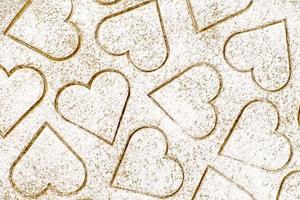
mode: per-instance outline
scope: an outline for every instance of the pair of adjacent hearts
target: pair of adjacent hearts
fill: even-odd
[[[15,41],[44,56],[51,60],[58,61],[66,60],[76,54],[80,47],[81,40],[79,30],[75,24],[70,21],[73,11],[73,5],[72,0],[54,0],[50,1],[36,0],[26,0],[25,4],[21,8],[10,23],[4,32],[4,34]]]
[[[265,100],[255,100],[246,104],[241,110],[231,128],[220,149],[219,154],[242,162],[253,166],[272,171],[281,169],[289,163],[292,155],[292,145],[288,138],[283,133],[278,133],[279,123],[279,114],[275,105],[269,101]]]
[[[252,29],[240,31],[232,35],[226,40],[224,48],[224,57],[228,64],[239,72],[251,73],[252,80],[262,89],[268,91],[277,91],[286,86],[289,81],[291,74],[291,61],[288,31],[286,19],[273,22]]]
[[[202,139],[210,135],[215,128],[217,123],[217,113],[215,107],[212,102],[216,99],[220,92],[222,84],[222,78],[218,71],[212,66],[206,63],[199,63],[191,66],[168,80],[151,91],[148,95],[158,107],[160,107],[166,114],[168,116],[180,126],[187,134],[196,139]]]
[[[86,184],[87,180],[87,168],[83,160],[79,156],[67,143],[58,132],[56,132],[46,121],[33,137],[26,147],[22,151],[12,165],[9,172],[9,180],[15,190],[24,196],[30,198],[36,198],[50,191],[62,196],[70,195],[78,193]]]
[[[216,169],[210,166],[208,166],[205,170],[195,191],[193,195],[192,200],[203,199],[226,200],[255,200],[254,196],[246,190],[240,185],[239,185]]]
[[[252,4],[253,0],[236,0],[232,1],[216,0],[207,0],[203,1],[195,0],[186,0],[189,12],[191,16],[194,29],[196,33],[198,33],[206,30],[231,18],[236,16],[246,11]]]

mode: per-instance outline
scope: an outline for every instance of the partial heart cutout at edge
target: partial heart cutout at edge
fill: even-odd
[[[69,14],[64,21],[64,22],[69,24],[70,26],[74,28],[74,29],[77,34],[77,45],[73,52],[68,55],[61,57],[57,57],[53,56],[37,47],[26,42],[14,36],[9,33],[10,30],[14,25],[22,16],[25,11],[26,13],[26,11],[31,4],[33,0],[27,0],[25,4],[23,6],[17,13],[6,29],[4,30],[3,34],[20,44],[23,45],[32,50],[51,60],[56,61],[63,61],[68,59],[74,56],[79,50],[81,46],[81,36],[80,31],[76,24],[73,22],[69,21],[72,16],[73,12],[73,0],[70,0],[71,4],[71,9]]]

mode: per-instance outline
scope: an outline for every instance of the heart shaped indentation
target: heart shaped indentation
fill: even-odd
[[[45,95],[47,89],[47,85],[46,78],[39,70],[31,66],[21,65],[23,66],[17,66],[8,72],[4,67],[0,66],[0,100],[1,104],[0,109],[0,135],[4,138],[30,113],[38,106],[43,99]]]
[[[125,111],[130,93],[130,87],[128,79],[120,72],[113,69],[107,69],[99,72],[94,75],[87,84],[77,81],[66,85],[59,90],[55,99],[55,107],[58,113],[67,121],[92,134],[102,140],[106,143],[112,145],[115,139]]]
[[[227,40],[224,47],[224,57],[228,64],[240,72],[251,72],[251,77],[258,86],[264,90],[271,91],[277,91],[283,88],[289,81],[291,73],[290,64],[290,55],[288,33],[286,24],[286,20],[281,20],[247,30],[238,32],[230,36]]]
[[[118,56],[119,55],[126,55],[133,65],[142,71],[148,72],[156,70],[164,65],[169,55],[169,47],[165,30],[162,20],[162,18],[157,0],[150,0],[133,7],[131,7],[118,13],[113,14],[104,18],[98,25],[96,33],[96,37],[99,44],[103,50],[110,54]]]
[[[164,198],[169,197],[178,192],[182,185],[184,177],[183,169],[178,160],[168,155],[168,142],[166,136],[162,130],[154,127],[141,127],[130,135],[123,153],[116,169],[113,175],[113,179],[111,181],[111,186],[115,188],[126,190],[159,198]]]
[[[202,199],[225,200],[255,200],[254,196],[246,190],[240,185],[239,185],[214,168],[210,166],[208,167],[207,167],[193,195],[192,200]]]
[[[202,139],[208,136],[214,130],[217,120],[217,116],[215,108],[212,102],[218,95],[221,89],[222,82],[220,74],[215,68],[208,64],[203,63],[191,66],[184,70],[153,90],[148,95],[154,102],[157,105],[174,121],[182,127],[184,131],[188,132],[188,134],[197,139]]]
[[[276,200],[290,200],[295,199],[295,200],[300,198],[300,184],[299,186],[300,178],[300,170],[294,170],[287,174],[283,179],[281,183],[278,191]]]
[[[287,165],[291,158],[292,154],[292,148],[289,139],[283,134],[277,132],[279,125],[279,115],[277,109],[274,104],[266,100],[254,100],[245,105],[240,112],[224,142],[221,147],[219,154],[229,157],[250,165],[268,170],[277,170],[282,168]]]
[[[69,21],[72,15],[73,9],[73,5],[72,0],[54,0],[50,1],[38,0],[27,0],[23,7],[21,9],[16,15],[4,32],[4,34],[15,41],[48,58],[55,61],[60,61],[65,60],[76,54],[80,47],[80,37],[78,28],[73,22]]]
[[[32,198],[36,198],[44,194],[49,190],[56,193],[61,196],[71,195],[77,193],[86,185],[87,177],[87,169],[85,164],[81,158],[78,155],[56,131],[46,122],[37,132],[32,139],[13,163],[10,169],[9,175],[9,179],[14,189],[25,197]]]
[[[187,0],[188,9],[190,13],[192,20],[193,26],[196,33],[207,30],[208,29],[233,17],[234,17],[246,11],[252,4],[253,0],[235,0],[231,1],[217,0]]]

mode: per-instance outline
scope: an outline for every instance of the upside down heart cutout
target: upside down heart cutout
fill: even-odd
[[[220,92],[222,85],[222,80],[218,71],[212,66],[206,63],[199,64],[196,64],[191,66],[186,69],[151,91],[148,95],[154,102],[159,107],[186,132],[195,139],[202,139],[210,135],[210,134],[215,128],[217,121],[217,116],[216,109],[213,102]]]
[[[279,115],[276,106],[272,103],[266,100],[254,100],[245,105],[240,112],[223,143],[219,152],[220,155],[226,156],[250,165],[271,171],[278,170],[286,166],[290,161],[292,154],[292,147],[288,138],[283,134],[277,132],[279,125]]]
[[[155,71],[164,65],[169,55],[169,46],[158,3],[158,0],[149,0],[142,3],[104,18],[98,25],[96,33],[96,37],[97,41],[103,50],[112,55],[118,56],[123,55],[127,55],[127,57],[135,67],[145,72]]]
[[[4,138],[29,114],[40,104],[44,97],[47,89],[47,85],[46,78],[40,71],[32,66],[21,65],[15,67],[8,72],[4,67],[0,66],[0,100],[1,104],[0,109],[0,135]]]
[[[224,50],[224,57],[228,64],[239,72],[247,72],[251,73],[251,77],[258,86],[264,90],[271,91],[277,91],[286,86],[289,81],[291,74],[291,63],[288,30],[286,20],[280,20],[251,29],[235,33],[229,37],[225,43]]]
[[[50,1],[36,0],[27,0],[25,4],[15,16],[4,32],[4,34],[15,41],[44,56],[51,60],[58,61],[66,60],[76,54],[80,47],[80,37],[79,30],[76,25],[72,22],[70,20],[73,10],[73,5],[72,0],[54,0]]]
[[[253,0],[236,0],[232,1],[216,0],[186,0],[189,12],[191,16],[194,29],[196,33],[207,30],[208,29],[233,17],[234,17],[246,11],[252,4]]]
[[[9,179],[14,189],[25,197],[32,198],[37,198],[49,191],[53,192],[61,196],[65,196],[75,194],[81,190],[86,185],[87,179],[87,169],[85,164],[79,156],[67,143],[58,132],[55,131],[48,123],[44,123],[34,136],[27,146],[24,149],[13,163],[9,172]]]
[[[120,72],[113,69],[107,69],[99,72],[92,76],[92,77],[87,84],[77,81],[66,85],[59,89],[55,99],[55,106],[56,110],[65,120],[90,133],[110,145],[113,145],[115,139],[125,111],[130,94],[130,84],[127,78]]]
[[[111,181],[111,186],[115,188],[134,192],[159,198],[166,198],[171,196],[178,192],[183,183],[184,175],[183,168],[178,160],[168,155],[168,142],[165,133],[161,130],[155,127],[142,127],[132,133],[126,143],[126,147],[116,168]]]

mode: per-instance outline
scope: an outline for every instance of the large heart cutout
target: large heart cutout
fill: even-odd
[[[8,72],[4,67],[0,66],[1,71],[0,74],[0,100],[1,104],[0,109],[0,135],[4,138],[30,113],[38,106],[43,99],[45,95],[47,89],[47,85],[46,78],[39,70],[31,66],[21,65],[23,66],[17,66]]]
[[[224,47],[224,57],[228,64],[240,72],[251,72],[251,76],[254,82],[261,88],[268,91],[277,91],[283,88],[289,81],[291,73],[290,64],[290,55],[288,33],[287,31],[286,20],[280,20],[248,30],[238,32],[230,36],[227,40]]]
[[[213,200],[255,200],[254,196],[245,189],[240,185],[236,183],[214,168],[210,166],[206,168],[206,169],[193,195],[192,200],[202,199]]]
[[[120,72],[113,69],[107,69],[99,72],[94,75],[87,84],[78,81],[66,85],[59,90],[55,99],[55,107],[57,111],[65,120],[94,135],[108,144],[112,145],[115,139],[125,111],[130,93],[130,87],[128,79]]]
[[[4,34],[19,43],[44,56],[51,60],[58,61],[66,60],[76,54],[80,47],[80,37],[78,28],[74,23],[69,21],[72,15],[73,9],[73,5],[72,0],[53,0],[49,1],[39,0],[27,0],[23,7],[21,9],[16,15],[4,32]]]
[[[187,2],[188,8],[191,16],[194,29],[197,33],[204,31],[231,18],[236,16],[246,11],[252,4],[253,0],[186,0]]]
[[[250,102],[243,107],[223,143],[219,152],[220,154],[257,167],[267,170],[278,170],[286,166],[290,160],[292,155],[292,147],[288,138],[283,134],[277,132],[279,125],[279,115],[277,109],[274,104],[266,100],[255,100]]]
[[[98,25],[96,36],[98,42],[102,49],[108,53],[114,55],[126,55],[133,65],[142,71],[148,72],[156,70],[164,65],[169,55],[169,47],[165,30],[163,25],[162,18],[157,0],[151,0],[127,9],[104,18]]]
[[[141,127],[130,135],[123,153],[116,169],[113,175],[111,182],[112,187],[151,196],[159,198],[164,198],[169,197],[178,192],[182,185],[184,177],[183,169],[178,160],[172,157],[168,156],[168,142],[166,136],[162,130],[154,127]]]
[[[37,132],[29,143],[24,149],[13,163],[10,169],[9,175],[9,179],[14,189],[25,197],[32,198],[36,198],[44,194],[49,190],[56,193],[61,196],[76,194],[78,192],[86,185],[87,179],[87,169],[85,164],[79,156],[55,130],[46,122]]]
[[[276,200],[290,200],[295,199],[295,200],[300,198],[300,184],[299,186],[300,178],[300,170],[294,170],[287,174],[283,179],[281,183],[278,191]]]
[[[217,115],[215,109],[215,107],[212,102],[218,95],[221,89],[222,80],[218,71],[212,66],[205,63],[201,63],[189,67],[153,90],[148,95],[154,102],[157,105],[174,121],[181,126],[183,130],[196,139],[202,139],[208,136],[214,130],[217,120]]]

